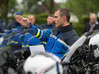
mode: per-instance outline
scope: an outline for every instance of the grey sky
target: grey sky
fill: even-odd
[[[65,0],[55,0],[55,2],[59,3],[62,2],[60,3],[67,1]]]
[[[55,2],[60,3],[61,2],[65,2],[67,0],[55,0]],[[19,4],[22,0],[18,0]]]

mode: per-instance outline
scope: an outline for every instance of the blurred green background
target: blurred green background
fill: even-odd
[[[6,20],[6,26],[8,23],[8,19],[10,18],[14,18],[15,13],[16,11],[20,11],[24,13],[24,15],[22,16],[26,17],[30,14],[31,14],[35,15],[36,19],[36,23],[40,25],[46,23],[46,19],[49,14],[52,14],[53,15],[56,9],[61,8],[68,8],[70,11],[72,16],[71,18],[71,22],[72,22],[74,27],[80,36],[81,34],[82,36],[82,32],[84,27],[87,22],[88,24],[89,17],[89,13],[93,12],[97,14],[98,17],[99,15],[99,0],[0,0],[1,1],[0,4],[0,19],[2,19],[2,18]]]

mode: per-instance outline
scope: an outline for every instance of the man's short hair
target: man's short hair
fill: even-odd
[[[68,23],[70,20],[70,11],[68,9],[64,8],[57,9],[60,11],[60,16],[66,16],[67,18]]]
[[[96,13],[90,13],[89,16],[93,16],[93,15],[97,17]]]

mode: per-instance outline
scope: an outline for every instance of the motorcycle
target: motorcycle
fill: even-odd
[[[63,69],[64,67],[63,74],[99,74],[99,31],[95,31],[93,32],[89,32],[80,37],[70,48],[70,51],[67,53],[65,55],[62,59]]]

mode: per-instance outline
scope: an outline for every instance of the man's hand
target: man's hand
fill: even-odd
[[[29,24],[28,19],[21,16],[17,16],[19,17],[16,17],[16,21],[21,24],[21,25],[25,27],[29,27]]]
[[[27,18],[23,18],[22,23],[23,26],[28,27],[29,27],[29,23]]]
[[[28,22],[34,24],[35,24],[35,17],[33,15],[29,15],[28,18]]]

